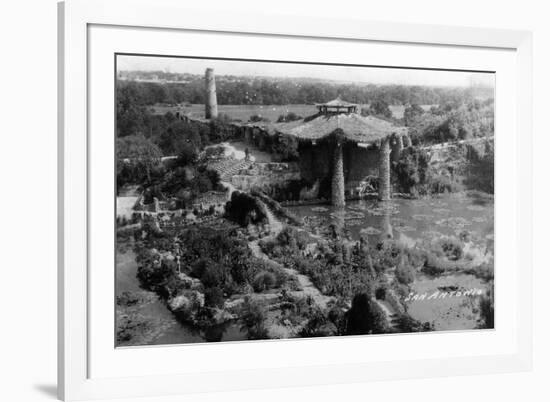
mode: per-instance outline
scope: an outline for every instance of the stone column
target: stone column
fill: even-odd
[[[402,136],[397,135],[393,138],[392,145],[391,158],[392,162],[397,162],[403,149],[403,141]]]
[[[332,205],[339,207],[345,206],[345,186],[344,181],[343,158],[343,147],[341,142],[336,142],[334,149],[333,169],[332,178]]]
[[[389,139],[385,138],[381,143],[379,153],[379,177],[378,181],[379,185],[378,194],[378,199],[382,201],[390,200],[390,148]]]
[[[216,90],[214,71],[212,68],[207,68],[205,74],[205,119],[213,119],[218,117]]]

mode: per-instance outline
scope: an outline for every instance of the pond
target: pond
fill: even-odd
[[[372,200],[349,201],[344,209],[339,209],[329,206],[299,206],[288,208],[294,213],[304,219],[307,229],[313,233],[325,234],[330,224],[342,229],[351,240],[356,240],[365,235],[373,245],[383,239],[392,238],[410,247],[423,248],[435,240],[448,236],[459,238],[464,242],[464,255],[467,255],[472,266],[489,265],[492,270],[494,249],[494,202],[490,196],[479,194],[453,194],[439,196],[434,198],[413,200],[397,199],[387,202],[380,202]],[[470,274],[460,272],[434,277],[427,276],[417,270],[414,281],[410,286],[411,293],[430,296],[449,289],[457,291],[461,297],[432,298],[406,301],[408,313],[414,318],[424,322],[431,322],[437,330],[455,330],[474,329],[478,326],[479,312],[476,297],[463,296],[464,290],[477,289],[483,293],[492,288],[492,284]]]
[[[137,264],[135,260],[135,254],[130,247],[117,247],[116,280],[116,293],[118,297],[126,291],[138,296],[142,302],[128,308],[120,308],[122,314],[130,314],[134,321],[139,321],[147,330],[135,334],[135,338],[127,342],[121,342],[116,346],[149,345],[159,345],[241,340],[247,339],[247,331],[242,331],[239,324],[234,322],[213,326],[206,329],[197,329],[178,321],[160,298],[154,293],[141,288],[137,276]]]
[[[454,194],[425,199],[397,199],[387,202],[380,202],[373,200],[361,200],[348,202],[344,209],[337,209],[331,206],[310,205],[289,207],[290,211],[305,219],[306,225],[316,231],[329,224],[333,224],[348,231],[352,239],[358,240],[362,234],[367,235],[370,240],[377,241],[382,237],[391,237],[410,245],[414,244],[421,239],[430,239],[438,235],[442,236],[447,235],[459,236],[465,230],[469,232],[474,241],[488,243],[492,243],[494,226],[493,200],[487,197],[478,195]]]

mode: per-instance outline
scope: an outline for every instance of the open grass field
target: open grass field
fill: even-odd
[[[316,113],[317,109],[314,105],[297,104],[293,105],[218,105],[218,111],[227,115],[234,120],[240,120],[244,122],[248,121],[251,116],[258,115],[268,119],[272,122],[276,122],[280,115],[285,115],[290,112],[293,112],[300,116],[305,117]],[[164,114],[170,111],[174,113],[179,110],[192,117],[200,118],[204,117],[204,105],[200,104],[194,104],[183,106],[168,106],[156,105],[152,107],[155,114]],[[390,105],[394,118],[402,118],[405,108],[403,105]],[[426,110],[430,109],[431,105],[421,105]]]

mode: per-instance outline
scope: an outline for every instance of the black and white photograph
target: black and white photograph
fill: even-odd
[[[115,308],[116,347],[299,338],[384,335],[494,329],[494,224],[495,74],[491,72],[375,66],[163,56],[142,54],[117,54],[116,59],[116,119],[114,128],[116,180]]]

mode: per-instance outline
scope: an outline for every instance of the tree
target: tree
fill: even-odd
[[[118,138],[116,143],[117,165],[117,176],[126,169],[130,169],[132,173],[129,181],[140,183],[144,180],[151,183],[151,173],[154,168],[160,164],[162,154],[159,148],[154,144],[142,136],[125,136],[127,137]]]
[[[392,117],[392,113],[387,102],[383,100],[375,100],[370,104],[369,109],[370,114],[382,116],[387,118],[391,118]]]
[[[382,333],[386,332],[386,325],[384,313],[371,300],[370,296],[366,293],[359,293],[354,296],[350,310],[346,314],[346,335],[356,335],[376,333]]]
[[[405,126],[410,126],[417,118],[423,114],[424,114],[424,109],[423,111],[422,107],[417,104],[413,104],[404,109],[404,114],[403,118]]]

